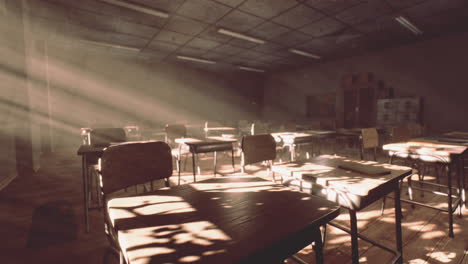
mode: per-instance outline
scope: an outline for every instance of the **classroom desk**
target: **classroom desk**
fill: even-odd
[[[448,212],[449,218],[449,236],[454,238],[453,227],[453,213],[457,208],[461,209],[459,214],[461,218],[461,211],[465,202],[465,195],[463,166],[463,155],[467,154],[468,146],[468,142],[456,142],[452,140],[448,140],[444,137],[423,137],[410,140],[411,141],[400,143],[395,143],[384,145],[382,149],[389,151],[390,156],[407,155],[407,158],[416,160],[420,160],[424,162],[437,162],[447,164],[447,168],[448,210],[441,209],[419,203],[409,201],[423,206]],[[451,177],[452,167],[456,168],[455,169],[457,179],[459,196],[456,201],[456,205],[454,208],[452,202],[452,182]]]
[[[229,133],[233,133],[237,131],[237,128],[231,127],[204,127],[205,137],[209,137],[210,136],[210,132]]]
[[[357,161],[342,157],[330,155],[323,155],[311,159],[310,161],[302,163],[290,163],[274,165],[272,169],[273,173],[279,173],[292,181],[299,180],[301,189],[304,182],[311,183],[311,195],[320,196],[332,201],[349,210],[351,231],[348,231],[351,235],[353,263],[359,263],[358,241],[358,237],[367,241],[385,250],[392,252],[395,256],[394,262],[403,263],[402,255],[401,212],[399,181],[412,173],[411,168],[389,164],[385,164],[369,161]],[[364,208],[387,195],[394,191],[395,202],[396,251],[381,245],[357,233],[357,225],[356,212]],[[333,225],[344,230],[347,230],[344,228],[335,224]],[[350,167],[353,169],[345,169]]]
[[[188,146],[192,156],[193,180],[196,181],[196,158],[197,154],[201,153],[205,153],[214,152],[214,173],[216,176],[217,154],[218,151],[231,151],[232,159],[232,164],[233,170],[235,170],[234,157],[234,148],[233,144],[238,141],[237,139],[228,137],[209,137],[205,139],[187,138],[180,138],[175,140],[176,143],[181,144],[185,144]]]
[[[319,227],[326,224],[339,215],[339,206],[324,199],[292,190],[282,185],[278,185],[257,177],[229,177],[215,178],[164,189],[138,196],[112,199],[108,203],[109,214],[117,235],[124,257],[129,264],[142,263],[227,263],[253,263],[279,263],[314,242],[317,263],[323,263],[321,235]]]
[[[89,193],[90,183],[88,182],[89,178],[88,170],[89,162],[91,158],[97,158],[101,157],[104,150],[106,146],[101,146],[81,145],[77,151],[77,155],[81,156],[82,160],[82,181],[83,185],[84,207],[84,214],[85,228],[86,232],[89,232],[89,209],[94,209],[89,206]]]

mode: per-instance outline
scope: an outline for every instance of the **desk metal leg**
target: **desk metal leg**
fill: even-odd
[[[401,223],[402,215],[400,197],[400,190],[399,185],[396,185],[394,193],[395,199],[395,218],[396,238],[396,246],[397,250],[400,254],[400,256],[397,263],[403,263],[403,253],[402,232]]]
[[[461,177],[462,191],[461,195],[462,203],[462,209],[464,209],[465,208],[467,204],[466,199],[466,187],[468,187],[464,184],[466,183],[465,180],[464,157],[462,156],[460,157],[461,169]]]
[[[356,211],[351,209],[349,210],[350,218],[350,223],[351,231],[350,229],[351,240],[352,246],[351,244],[352,250],[352,263],[354,264],[358,264],[359,262],[358,242],[358,238],[357,225]]]
[[[448,205],[449,225],[449,237],[454,237],[453,228],[453,218],[452,199],[452,190],[451,171],[451,164],[448,164],[447,167],[447,174],[448,194]]]
[[[214,151],[214,176],[216,176],[216,172],[217,162],[217,153],[218,152]]]
[[[83,186],[84,206],[84,215],[85,225],[85,229],[88,234],[89,231],[89,221],[88,214],[89,210],[88,205],[89,205],[88,196],[88,164],[86,155],[82,155],[82,178]]]
[[[195,183],[196,179],[196,169],[195,158],[195,154],[192,150],[192,159],[193,175],[193,180]]]
[[[459,218],[462,218],[462,213],[464,201],[462,197],[463,187],[462,183],[464,180],[462,176],[463,171],[462,162],[462,158],[460,157],[458,157],[457,162],[457,169],[456,173],[458,192],[458,196],[459,200],[457,204],[459,212],[458,214]]]
[[[316,261],[317,264],[323,264],[323,244],[322,239],[321,232],[318,228],[317,231],[315,235],[315,239],[313,247],[314,251],[315,251]]]
[[[296,145],[292,144],[291,146],[290,144],[290,157],[291,161],[295,161],[295,157],[296,155],[295,151]]]
[[[232,165],[233,169],[233,173],[235,173],[235,169],[234,154],[234,147],[232,147],[231,152]]]

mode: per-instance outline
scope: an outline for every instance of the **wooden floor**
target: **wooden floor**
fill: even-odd
[[[18,178],[0,192],[0,232],[1,236],[0,249],[0,263],[105,263],[119,263],[113,255],[106,254],[108,243],[104,233],[102,213],[96,210],[91,212],[91,233],[84,233],[81,173],[81,162],[74,149],[59,152],[42,157],[43,167],[37,173]],[[440,264],[444,263],[468,264],[468,213],[465,209],[463,218],[454,217],[455,239],[450,239],[447,234],[447,214],[422,207],[411,208],[408,204],[403,204],[403,234],[405,263],[423,263]],[[358,214],[358,227],[360,232],[389,247],[394,247],[394,220],[393,203],[389,201],[384,215],[380,216],[380,201],[374,204]],[[325,249],[325,263],[350,263],[350,238],[346,233],[329,226],[327,230],[327,239]],[[361,263],[388,263],[392,255],[366,242],[360,241]],[[212,177],[212,156],[203,154],[200,158],[202,172],[198,179]],[[416,193],[417,198],[438,206],[445,206],[445,197],[426,194],[423,198]],[[230,157],[220,155],[221,174],[231,174]],[[298,254],[310,263],[315,263],[311,248],[306,248]],[[342,214],[334,221],[346,226],[350,220],[346,211],[342,209]],[[251,165],[247,171],[267,178],[266,173]],[[182,182],[192,181],[191,172],[186,172]],[[191,166],[190,159],[187,164],[187,171]],[[239,174],[239,165],[236,170]],[[175,176],[172,181],[176,182]]]

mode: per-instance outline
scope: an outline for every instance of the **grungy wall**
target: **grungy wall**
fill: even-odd
[[[397,96],[423,96],[424,103],[423,122],[427,124],[429,128],[436,131],[457,130],[468,130],[468,122],[464,121],[464,116],[468,111],[466,77],[468,66],[468,53],[466,49],[468,45],[468,32],[424,41],[340,60],[336,60],[310,67],[277,74],[270,76],[265,84],[264,97],[265,104],[263,113],[265,119],[282,119],[305,118],[306,104],[306,96],[319,94],[339,90],[342,76],[352,73],[367,72],[373,72],[376,78],[383,81],[387,87],[393,87]],[[337,119],[343,118],[343,109],[337,104]]]

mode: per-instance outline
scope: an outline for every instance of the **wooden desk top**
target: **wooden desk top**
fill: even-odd
[[[116,198],[109,202],[110,214],[114,221],[123,250],[132,263],[277,263],[311,243],[314,237],[313,232],[317,227],[330,221],[340,213],[337,205],[324,199],[293,191],[286,187],[253,177],[221,177],[157,191],[147,195],[127,198]]]
[[[274,166],[273,170],[284,175],[290,175],[299,179],[303,177],[313,180],[314,183],[327,187],[332,187],[338,190],[360,196],[366,196],[386,183],[393,181],[397,181],[410,174],[413,170],[408,167],[400,166],[369,161],[353,160],[343,157],[328,155],[321,155],[306,162],[300,163],[296,162],[283,164]],[[354,166],[356,169],[351,170],[339,168],[343,166]],[[384,171],[389,173],[383,174]]]
[[[457,143],[444,141],[442,138],[428,137],[422,138],[413,139],[407,142],[387,144],[382,147],[385,150],[404,153],[405,152],[417,154],[422,155],[431,155],[443,157],[448,157],[451,155],[460,155],[464,153],[468,148],[468,144]]]
[[[445,136],[453,138],[462,139],[468,140],[468,132],[452,131],[453,132],[445,133],[444,136]]]
[[[204,130],[207,131],[232,131],[237,130],[236,128],[232,127],[205,127]]]
[[[78,150],[77,153],[77,155],[83,156],[81,155],[96,154],[102,154],[106,146],[99,146],[99,147],[88,145],[81,145]]]

